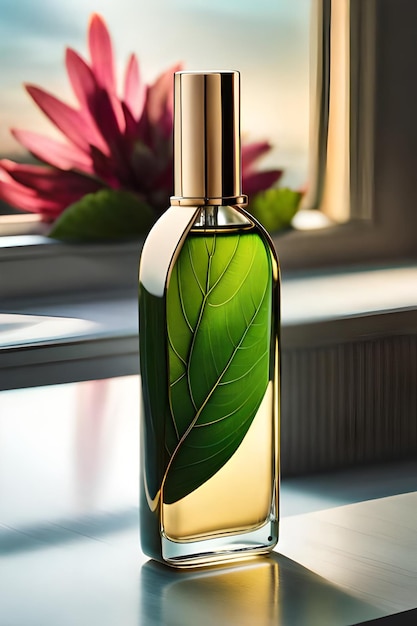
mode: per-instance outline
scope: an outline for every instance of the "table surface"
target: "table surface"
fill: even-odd
[[[417,519],[416,464],[403,465],[400,473],[394,466],[379,470],[379,488],[375,470],[355,470],[331,476],[283,481],[280,541],[271,557],[251,560],[239,565],[189,571],[175,571],[147,560],[140,550],[137,526],[137,408],[135,399],[136,377],[0,393],[0,626],[167,625],[178,626],[235,625],[344,626],[415,608],[417,604]]]

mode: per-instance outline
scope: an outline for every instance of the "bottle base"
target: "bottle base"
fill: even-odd
[[[165,564],[178,568],[203,567],[220,563],[224,564],[268,553],[274,548],[278,540],[278,521],[268,521],[264,526],[251,531],[210,539],[194,541],[176,542],[162,535],[162,557]]]

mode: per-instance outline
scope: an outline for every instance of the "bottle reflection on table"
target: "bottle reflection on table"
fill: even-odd
[[[253,558],[239,564],[187,570],[175,570],[150,560],[142,566],[140,574],[140,595],[141,601],[140,614],[146,626],[211,626],[215,625],[240,626],[315,626],[341,626],[356,621],[375,617],[374,608],[362,601],[347,594],[324,579],[290,559],[273,552],[269,556]]]

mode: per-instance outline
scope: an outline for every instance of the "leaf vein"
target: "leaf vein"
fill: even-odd
[[[247,404],[249,400],[258,390],[256,387],[253,387],[252,391],[238,407],[228,414],[220,417],[216,419],[209,422],[205,422],[200,424],[196,424],[194,428],[203,428],[220,422],[231,417],[231,416],[235,414],[239,411]],[[262,358],[265,356],[263,354]],[[238,380],[240,379],[235,379]]]
[[[206,248],[209,256],[206,281],[206,292],[201,303],[197,322],[193,334],[187,364],[187,381],[190,398],[195,411],[197,411],[197,405],[196,405],[192,389],[191,380],[191,362],[194,351],[196,338],[197,337],[203,315],[207,301],[207,295],[210,278],[211,266],[215,248],[215,235],[213,236],[214,240],[211,253],[208,249],[206,237],[205,242]]]
[[[173,343],[170,333],[169,326],[168,329],[168,341],[170,346],[174,353],[183,364],[186,365],[186,363],[185,359],[183,359],[176,349]]]
[[[232,444],[229,441],[225,446],[209,456],[205,456],[204,459],[199,459],[193,462],[182,465],[178,465],[177,468],[182,469],[198,465],[207,461],[214,458],[220,454]],[[250,418],[245,419],[247,420],[242,421],[239,428],[235,431],[234,435],[238,435],[239,430],[244,430],[247,422]]]
[[[228,303],[229,302],[237,295],[244,284],[248,276],[252,269],[253,264],[255,259],[255,252],[253,252],[251,262],[241,282],[231,296],[227,299],[220,303],[214,304],[210,302],[209,301],[209,306],[214,308],[222,306]]]
[[[204,290],[200,282],[196,272],[192,256],[191,251],[191,246],[188,246],[188,252],[191,266],[192,270],[194,276],[198,286],[203,296],[205,295],[204,292]]]
[[[207,295],[209,295],[219,283],[229,268],[236,254],[240,241],[240,234],[237,238],[237,240],[236,245],[230,258],[228,262],[225,267],[216,281],[210,289]]]
[[[174,385],[175,385],[186,376],[186,375],[185,371],[184,373],[171,383],[170,384],[171,389]]]
[[[181,271],[181,263],[178,263],[178,290],[181,308],[184,318],[191,332],[193,332],[193,329],[189,321],[185,308],[185,304],[183,298],[182,290]]]
[[[253,365],[240,376],[236,378],[223,382],[219,382],[219,386],[224,386],[238,381],[245,377],[245,376],[251,372],[268,353],[267,349],[254,363]]]

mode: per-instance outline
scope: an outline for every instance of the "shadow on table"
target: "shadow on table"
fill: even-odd
[[[140,574],[141,603],[140,614],[147,626],[211,626],[215,625],[258,626],[276,625],[285,626],[346,626],[381,616],[381,610],[353,597],[297,563],[281,555],[274,553],[268,557],[258,558],[239,565],[187,571],[170,569],[153,561],[149,561],[142,566]]]

